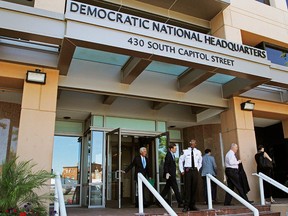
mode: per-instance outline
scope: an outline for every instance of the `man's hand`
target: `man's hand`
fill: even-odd
[[[243,162],[240,160],[238,160],[239,165],[241,163]]]
[[[181,174],[183,177],[184,173],[184,172],[182,172]]]
[[[170,179],[169,178],[171,175],[168,173],[166,173],[166,179]]]

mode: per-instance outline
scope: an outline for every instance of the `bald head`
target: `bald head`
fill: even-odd
[[[238,150],[238,145],[236,143],[232,143],[231,145],[231,149],[235,154]]]

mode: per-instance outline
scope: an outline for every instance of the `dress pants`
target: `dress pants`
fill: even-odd
[[[185,169],[184,180],[185,195],[185,199],[184,206],[188,208],[195,208],[196,199],[196,195],[198,184],[199,173],[197,169],[198,168],[183,168]]]
[[[178,204],[182,204],[182,199],[178,188],[177,181],[175,177],[170,176],[170,178],[166,180],[166,183],[163,190],[162,189],[161,195],[163,198],[167,195],[170,189],[171,186],[175,194],[176,199],[178,203]]]
[[[236,188],[240,196],[247,201],[248,201],[247,195],[245,194],[242,186],[240,182],[240,178],[238,169],[230,168],[226,168],[225,171],[225,175],[226,173],[228,187],[233,191],[235,187]],[[228,193],[226,191],[224,205],[230,205],[232,200],[232,196]]]
[[[215,201],[216,201],[217,197],[217,184],[215,182],[211,181],[210,180],[211,184],[212,200]],[[203,184],[204,194],[205,202],[208,203],[207,187],[207,183],[206,180],[207,182],[206,176],[202,176]]]

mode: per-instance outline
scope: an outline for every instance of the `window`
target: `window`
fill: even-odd
[[[269,44],[264,42],[260,44],[257,47],[261,49],[265,49],[267,52],[267,57],[272,63],[285,66],[288,66],[288,49],[284,49],[286,48],[275,46],[277,45]]]
[[[63,192],[65,203],[67,205],[80,205],[80,167],[81,143],[81,139],[78,137],[64,136],[54,136],[54,146],[53,153],[52,168],[54,173],[59,173],[61,177]],[[54,184],[54,180],[52,180],[52,185]],[[51,190],[53,191],[54,187],[52,186]]]
[[[262,3],[263,3],[267,5],[270,5],[270,1],[268,0],[255,0]],[[287,1],[288,0],[286,0],[286,1]]]

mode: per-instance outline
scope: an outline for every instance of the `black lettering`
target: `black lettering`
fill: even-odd
[[[80,14],[82,14],[86,15],[85,10],[86,12],[86,5],[82,4],[80,6]]]
[[[102,19],[105,19],[107,15],[105,10],[101,9],[99,10],[98,11],[98,17]],[[102,14],[101,15],[101,13],[102,13]]]
[[[108,19],[111,21],[115,21],[116,17],[115,19],[115,12],[111,11],[108,13]],[[113,19],[112,16],[111,15],[113,15]]]
[[[77,3],[73,2],[71,2],[70,7],[70,11],[73,12],[77,12],[79,9],[79,5]]]
[[[87,13],[88,16],[92,16],[96,17],[97,15],[97,9],[95,6],[92,11],[92,9],[93,8],[88,6]]]
[[[149,21],[148,20],[144,20],[142,23],[142,25],[145,29],[149,29]]]
[[[123,23],[122,16],[122,14],[118,13],[117,12],[116,21],[117,22]]]

